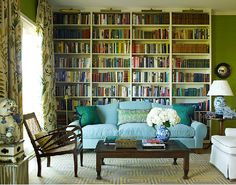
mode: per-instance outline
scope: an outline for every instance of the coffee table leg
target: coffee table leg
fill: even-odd
[[[100,155],[96,154],[96,165],[97,179],[100,180],[101,180],[101,171],[102,157],[101,159]]]
[[[188,179],[189,165],[189,153],[185,154],[185,155],[183,163],[183,167],[184,173],[183,179]]]
[[[177,158],[174,158],[173,165],[177,165]]]

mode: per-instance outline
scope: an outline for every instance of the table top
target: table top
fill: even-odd
[[[105,145],[103,140],[100,140],[97,145],[95,151],[98,152],[120,152],[120,151],[124,152],[131,151],[136,152],[134,151],[141,152],[160,151],[167,152],[174,151],[178,152],[179,151],[190,151],[190,149],[188,148],[183,144],[179,141],[177,140],[170,140],[167,142],[166,143],[166,148],[162,149],[156,148],[158,149],[152,148],[143,148],[141,140],[137,140],[137,148],[121,148],[117,149],[115,145]]]

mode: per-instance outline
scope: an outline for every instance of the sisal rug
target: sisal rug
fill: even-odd
[[[105,159],[106,165],[102,166],[101,177],[102,175],[102,180],[96,180],[96,156],[94,152],[84,152],[84,166],[78,168],[78,178],[74,177],[73,164],[73,160],[72,155],[55,156],[51,158],[51,167],[46,167],[46,160],[43,161],[42,166],[42,177],[37,177],[37,169],[34,164],[34,169],[30,169],[29,182],[31,184],[231,184],[235,183],[228,180],[213,166],[209,162],[209,154],[190,154],[190,169],[188,174],[189,178],[186,180],[182,179],[183,173],[183,159],[178,159],[177,161],[178,165],[172,165],[173,159],[109,159]]]

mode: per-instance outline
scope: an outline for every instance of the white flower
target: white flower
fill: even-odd
[[[164,123],[169,122],[170,126],[173,126],[179,123],[180,122],[180,118],[175,110],[170,108],[158,108],[156,107],[152,109],[151,110],[147,116],[147,123],[149,126],[153,126],[153,124],[159,125],[164,125]]]

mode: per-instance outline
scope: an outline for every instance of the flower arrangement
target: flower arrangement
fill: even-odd
[[[149,126],[153,126],[153,124],[160,125],[158,126],[165,125],[167,127],[173,126],[179,123],[180,122],[180,118],[175,110],[170,108],[160,108],[156,107],[152,109],[151,110],[147,116],[147,123]]]

